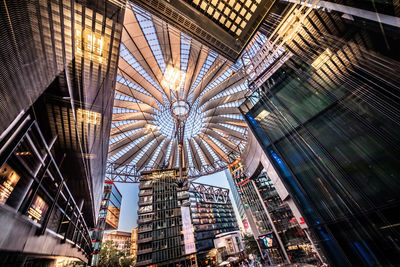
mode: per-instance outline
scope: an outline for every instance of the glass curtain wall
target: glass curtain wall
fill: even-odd
[[[328,34],[323,38],[319,36],[304,36],[302,45],[287,46],[293,55],[277,72],[242,105],[241,109],[250,127],[281,174],[296,201],[300,204],[307,222],[318,236],[320,242],[330,256],[333,264],[343,266],[352,264],[366,266],[399,263],[400,232],[398,226],[400,222],[400,200],[399,159],[400,145],[399,88],[394,81],[399,80],[398,61],[383,56],[376,51],[371,43],[378,42],[373,35],[366,32],[356,34],[342,29],[344,33],[353,37],[346,41]],[[317,66],[311,60],[310,55],[318,59],[319,51],[329,51],[329,58]],[[322,20],[331,18],[321,12]],[[314,42],[321,42],[318,49],[313,46]]]
[[[305,232],[300,226],[287,203],[282,201],[271,180],[267,174],[263,170],[259,175],[254,178],[254,182],[259,193],[267,208],[272,220],[281,239],[288,255],[292,263],[299,263],[320,264],[320,261],[314,249]]]

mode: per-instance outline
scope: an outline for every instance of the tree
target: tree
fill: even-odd
[[[121,267],[129,267],[133,265],[134,259],[133,257],[129,257],[128,255],[128,257],[122,256],[121,258],[120,256],[119,262]]]
[[[114,267],[118,266],[123,267],[128,267],[133,266],[134,258],[129,256],[125,256],[123,252],[118,250],[115,246],[112,240],[108,240],[104,242],[103,242],[101,247],[100,254],[99,266],[104,267]]]
[[[245,252],[247,255],[252,254],[259,255],[259,249],[257,243],[258,242],[254,239],[253,235],[249,234],[245,234],[242,238],[244,244],[245,250]]]
[[[113,267],[118,266],[120,265],[119,260],[121,256],[119,251],[118,251],[114,245],[112,240],[108,240],[104,242],[103,242],[101,247],[99,265],[105,267]]]

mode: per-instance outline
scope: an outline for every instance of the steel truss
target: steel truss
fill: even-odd
[[[192,182],[189,187],[189,192],[194,192],[199,199],[204,203],[217,203],[226,204],[229,198],[229,189],[203,184]]]
[[[140,175],[140,171],[148,170],[152,170],[152,167],[146,167],[139,171],[134,164],[128,164],[120,167],[117,163],[108,162],[106,168],[106,173],[105,177],[106,181],[109,181],[125,183],[139,183]],[[205,175],[209,175],[215,173],[225,170],[227,168],[227,164],[223,161],[215,162],[214,166],[208,165],[203,165],[199,171],[194,166],[190,166],[186,169],[187,173],[188,180],[193,180],[200,177]]]

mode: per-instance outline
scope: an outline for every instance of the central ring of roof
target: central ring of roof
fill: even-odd
[[[204,118],[201,111],[197,107],[197,103],[195,103],[189,111],[188,116],[186,120],[186,124],[184,136],[184,139],[192,138],[198,135],[204,127],[203,122]],[[155,121],[154,120],[155,125],[160,126],[159,130],[165,137],[173,138],[174,133],[175,129],[174,117],[172,113],[172,109],[167,106],[163,106],[157,113],[154,117]]]
[[[232,63],[209,48],[163,21],[131,3],[125,14],[124,27],[121,39],[120,53],[109,148],[109,160],[119,166],[130,164],[136,165],[137,170],[178,167],[178,155],[173,110],[179,115],[186,115],[183,152],[184,152],[184,164],[190,175],[210,173],[226,167],[227,154],[238,149],[238,145],[246,140],[246,124],[239,112],[238,107],[248,89],[246,77],[240,65]]]

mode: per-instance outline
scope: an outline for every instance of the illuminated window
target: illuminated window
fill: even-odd
[[[223,3],[219,3],[218,8],[218,10],[222,11],[225,5]]]
[[[227,15],[230,13],[230,10],[227,6],[224,11],[224,14]]]
[[[312,64],[312,66],[316,69],[318,69],[329,60],[332,54],[332,53],[328,47]]]
[[[77,55],[82,56],[88,59],[101,63],[105,60],[104,55],[107,56],[108,47],[108,43],[102,35],[98,32],[94,32],[90,29],[86,29],[82,30],[82,29],[78,27],[75,31],[75,48]]]
[[[204,10],[206,9],[207,5],[205,2],[203,2],[200,4],[200,8]]]
[[[214,8],[210,6],[207,11],[207,12],[210,16],[214,10]]]
[[[88,110],[83,110],[85,109],[78,108],[77,111],[77,119],[78,123],[84,122],[90,124],[97,125],[99,124],[101,119],[101,115],[100,113]]]
[[[5,163],[1,168],[0,171],[0,204],[5,204],[5,203],[11,194],[14,189],[20,178],[20,177],[9,165]],[[31,152],[26,152],[29,153]]]

